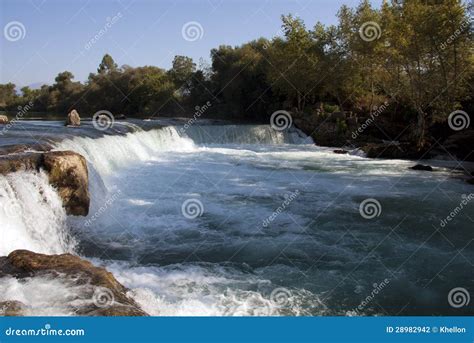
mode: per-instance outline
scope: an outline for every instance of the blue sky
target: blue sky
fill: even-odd
[[[0,83],[12,82],[19,86],[41,83],[52,83],[58,72],[70,70],[80,82],[86,80],[89,73],[95,71],[104,53],[110,53],[119,65],[127,64],[132,66],[153,65],[169,69],[174,55],[188,55],[197,62],[201,57],[208,61],[210,49],[223,44],[235,46],[262,36],[269,38],[276,35],[280,28],[280,15],[289,13],[298,14],[310,28],[318,21],[328,24],[336,24],[336,13],[342,4],[356,6],[360,0],[187,0],[0,0],[0,21],[2,32],[0,39]],[[182,28],[187,22],[198,22],[202,27],[202,37],[194,41],[183,39]],[[24,39],[13,41],[6,39],[5,27],[14,20],[24,25]],[[95,43],[90,41],[108,24],[109,28]],[[374,5],[379,5],[382,0],[373,0]],[[115,16],[119,16],[113,24],[109,21]]]

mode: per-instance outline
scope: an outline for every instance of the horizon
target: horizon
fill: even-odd
[[[231,1],[195,0],[187,3],[184,8],[182,0],[169,0],[151,3],[147,0],[131,1],[104,1],[95,3],[88,0],[83,0],[66,3],[55,0],[19,1],[6,0],[1,3],[0,24],[5,31],[11,22],[18,22],[24,26],[20,28],[22,39],[11,41],[2,35],[0,50],[1,62],[0,73],[0,83],[14,83],[17,89],[26,86],[37,88],[44,84],[52,84],[59,72],[71,71],[75,81],[86,82],[89,74],[94,73],[104,54],[109,53],[119,66],[126,65],[134,67],[151,65],[168,70],[175,55],[190,56],[197,65],[201,59],[210,63],[210,50],[221,45],[237,46],[260,37],[271,38],[277,36],[281,27],[281,15],[291,13],[301,18],[309,29],[318,21],[328,26],[337,23],[337,12],[342,5],[353,7],[359,4],[360,0],[311,0],[305,1],[281,0],[273,2],[267,1]],[[188,34],[197,36],[184,37],[182,31],[187,23],[189,29]],[[381,0],[374,0],[371,5],[379,7]]]

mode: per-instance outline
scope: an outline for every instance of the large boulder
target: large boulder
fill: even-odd
[[[21,316],[25,315],[25,311],[26,307],[22,302],[18,301],[1,301],[0,304],[0,316]]]
[[[52,151],[40,153],[26,153],[0,156],[0,174],[7,174],[12,172],[44,169],[48,174],[49,180],[52,186],[56,188],[62,200],[67,213],[71,215],[85,216],[89,213],[90,197],[88,186],[88,172],[86,160],[83,156],[71,151]]]
[[[81,121],[79,113],[74,109],[70,112],[69,112],[67,117],[66,124],[67,126],[71,126],[75,127],[80,126]]]
[[[0,115],[0,124],[8,124],[9,122],[9,120],[7,116],[5,115]]]
[[[89,262],[71,254],[51,255],[40,254],[25,250],[15,250],[6,257],[0,257],[0,277],[13,277],[19,279],[32,278],[40,276],[44,278],[67,280],[70,286],[82,291],[71,293],[71,299],[67,299],[67,305],[76,315],[97,316],[143,316],[147,315],[133,299],[127,295],[128,289],[118,282],[113,275],[104,268],[95,266]],[[21,309],[21,305],[17,303],[13,307],[9,304],[10,312],[16,309]]]

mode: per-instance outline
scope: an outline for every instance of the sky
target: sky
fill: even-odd
[[[52,84],[56,75],[65,70],[71,71],[77,81],[86,81],[90,72],[95,72],[104,54],[109,53],[119,65],[141,66],[152,65],[168,69],[175,55],[186,55],[198,62],[200,58],[210,62],[210,50],[221,45],[239,45],[262,36],[270,38],[280,34],[280,15],[291,13],[300,17],[310,28],[318,21],[328,25],[337,23],[336,13],[342,4],[356,7],[360,0],[163,0],[0,0],[0,27],[3,33],[0,38],[0,83],[14,82],[18,88],[27,85],[37,86],[44,83]],[[373,0],[374,7],[380,5],[381,0]]]

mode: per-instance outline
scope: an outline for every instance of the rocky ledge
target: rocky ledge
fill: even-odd
[[[57,189],[59,194],[63,201],[67,214],[80,216],[86,216],[89,211],[90,199],[88,183],[88,171],[86,161],[84,157],[76,153],[69,151],[49,151],[51,152],[33,153],[24,153],[0,156],[0,174],[6,174],[19,171],[36,170],[44,170],[47,172],[51,185]]]
[[[6,257],[0,257],[0,278],[7,277],[13,277],[20,280],[25,280],[36,277],[51,278],[63,280],[72,288],[82,291],[71,293],[65,301],[69,311],[77,315],[92,316],[148,316],[132,298],[127,295],[128,289],[118,282],[113,275],[104,268],[95,266],[91,263],[71,254],[51,255],[40,254],[25,250],[15,250]],[[28,314],[28,306],[14,299],[4,299],[0,304],[0,315],[20,316]]]

